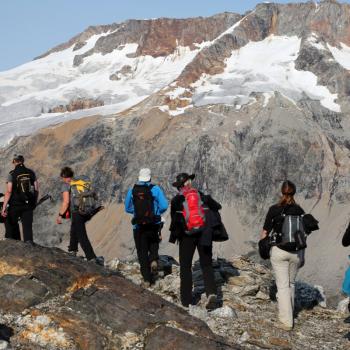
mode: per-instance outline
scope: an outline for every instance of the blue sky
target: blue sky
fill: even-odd
[[[248,10],[254,8],[256,4],[263,1],[242,0],[122,0],[0,0],[0,72],[26,62],[55,46],[66,41],[83,30],[90,25],[107,24],[133,18],[143,19],[161,17],[176,17],[180,18],[198,16],[207,16],[217,13],[226,11],[243,13]],[[280,0],[279,3],[296,2],[302,1]]]

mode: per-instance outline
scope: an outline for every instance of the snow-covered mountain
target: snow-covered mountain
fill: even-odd
[[[253,101],[252,93],[264,93],[266,101],[276,90],[296,102],[306,96],[332,111],[341,112],[341,106],[337,99],[342,92],[335,88],[311,67],[297,67],[304,50],[313,51],[325,61],[324,65],[337,66],[340,75],[344,71],[348,72],[350,59],[350,45],[346,36],[348,6],[327,1],[320,4],[311,3],[279,6],[264,4],[243,16],[228,13],[207,18],[197,18],[185,20],[162,19],[143,21],[134,20],[108,26],[91,27],[65,44],[59,46],[33,61],[0,74],[0,134],[2,145],[15,136],[29,134],[38,129],[59,122],[96,114],[106,115],[123,111],[170,85],[169,99],[173,100],[183,95],[181,107],[168,110],[171,115],[181,114],[186,108],[221,103],[234,104],[237,108]],[[85,99],[101,101],[94,109],[64,113],[54,113],[58,108]],[[322,20],[331,7],[336,17],[337,29],[322,24]],[[163,111],[169,108],[165,105],[160,107]]]
[[[288,177],[298,185],[298,201],[321,220],[321,231],[310,238],[307,263],[304,274],[310,281],[323,283],[329,290],[336,291],[346,263],[346,253],[340,246],[340,237],[349,220],[350,186],[350,5],[329,1],[285,4],[262,3],[244,15],[226,13],[207,18],[139,20],[131,20],[124,23],[90,28],[31,62],[0,74],[0,139],[3,146],[16,135],[29,135],[14,140],[1,151],[0,166],[2,176],[7,170],[7,160],[16,152],[24,153],[43,180],[43,191],[49,191],[58,196],[57,169],[69,163],[79,172],[89,174],[96,183],[107,208],[90,225],[90,231],[97,249],[106,256],[126,256],[131,253],[133,244],[130,232],[130,218],[123,213],[122,201],[127,189],[135,180],[140,166],[151,166],[156,181],[161,183],[169,196],[174,193],[171,183],[178,171],[196,172],[196,184],[223,203],[223,218],[231,234],[230,242],[218,248],[221,255],[251,251],[251,242],[256,242],[267,207],[275,201],[281,181]],[[50,215],[57,212],[57,208],[41,206],[37,212],[36,230],[38,242],[52,245],[62,241],[63,233],[54,227]],[[174,249],[164,244],[164,252],[174,253]]]
[[[241,15],[231,14],[224,14],[211,17],[186,20],[165,19],[144,21],[129,21],[125,23],[108,26],[89,28],[66,44],[62,45],[33,61],[11,70],[0,73],[0,137],[2,144],[9,141],[13,136],[29,134],[38,129],[55,123],[97,114],[105,115],[120,112],[138,103],[176,80],[188,63],[192,61],[199,51],[221,32],[239,19]],[[104,106],[92,110],[69,113],[49,113],[58,106],[68,104],[78,99],[97,99],[103,102]],[[201,28],[201,34],[194,33]],[[161,47],[162,41],[166,47]]]

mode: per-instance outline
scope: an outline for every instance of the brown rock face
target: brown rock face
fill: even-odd
[[[133,348],[138,344],[145,349],[164,349],[165,341],[169,341],[170,346],[166,349],[189,349],[189,345],[205,349],[233,349],[220,338],[213,334],[205,323],[191,316],[187,312],[156,295],[137,286],[115,272],[109,271],[91,262],[87,263],[78,258],[72,257],[58,249],[50,249],[9,240],[0,241],[0,261],[4,260],[11,266],[22,272],[21,276],[9,275],[3,270],[0,276],[0,310],[7,313],[9,320],[11,314],[25,311],[23,319],[15,317],[10,325],[16,331],[11,341],[17,348],[24,349],[48,348],[53,349],[76,349],[89,350]]]
[[[49,113],[59,113],[70,112],[79,110],[92,108],[102,106],[104,105],[104,102],[98,99],[88,99],[78,98],[80,99],[72,100],[69,104],[65,105],[61,105],[54,107],[49,110]]]
[[[109,53],[116,49],[121,45],[129,43],[136,43],[139,45],[135,56],[146,55],[150,55],[154,57],[166,56],[174,52],[179,45],[192,47],[195,43],[199,44],[205,41],[211,41],[231,26],[241,18],[241,15],[230,13],[226,13],[206,18],[176,19],[170,19],[164,18],[153,20],[131,20],[124,23],[114,32],[97,40],[95,47],[82,55],[77,55],[74,60],[74,65],[77,66],[81,64],[84,58],[94,53],[100,53],[104,54]]]

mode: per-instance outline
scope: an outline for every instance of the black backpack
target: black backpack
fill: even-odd
[[[133,188],[132,193],[132,197],[134,208],[134,217],[132,221],[133,224],[143,225],[152,224],[156,222],[157,218],[154,212],[154,198],[152,192],[153,185],[140,185],[136,184]]]
[[[306,242],[307,236],[304,225],[303,219],[304,215],[288,215],[282,212],[279,223],[280,225],[280,230],[274,232],[273,237],[273,243],[277,244],[277,246],[286,248],[294,246],[296,250],[305,249],[307,246]]]
[[[34,173],[29,169],[23,166],[19,168],[14,170],[11,174],[12,175],[14,188],[13,189],[13,197],[14,195],[13,201],[15,204],[28,205],[35,208],[36,196],[34,186]]]

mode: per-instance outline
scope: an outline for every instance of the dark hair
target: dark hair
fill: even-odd
[[[294,183],[288,180],[284,181],[281,188],[282,196],[279,202],[279,205],[282,206],[296,204],[294,197],[294,196],[296,192],[296,187]]]
[[[13,158],[13,162],[20,163],[22,163],[23,165],[24,161],[24,157],[21,155],[19,155],[15,154]]]
[[[75,175],[74,174],[73,170],[69,167],[63,167],[61,170],[60,176],[63,178],[71,178]]]

